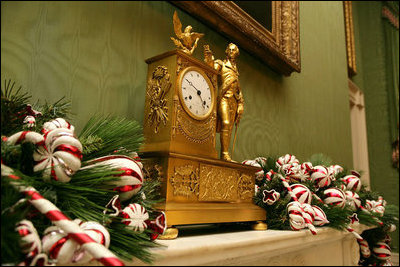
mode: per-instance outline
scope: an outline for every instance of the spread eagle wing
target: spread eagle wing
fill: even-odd
[[[194,41],[198,38],[199,38],[199,39],[203,37],[205,35],[202,33],[198,33],[194,32],[192,33],[191,34],[191,40]]]
[[[178,16],[176,11],[175,10],[173,17],[174,33],[175,31],[176,36],[180,39],[182,39],[182,24]]]

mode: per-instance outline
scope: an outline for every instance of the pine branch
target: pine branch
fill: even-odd
[[[100,116],[93,116],[84,127],[79,136],[79,139],[86,141],[96,139],[101,144],[98,148],[92,146],[84,151],[83,155],[86,160],[88,160],[99,157],[116,153],[124,155],[129,155],[133,152],[137,152],[144,139],[142,132],[142,128],[137,121],[128,120],[123,118],[113,117],[108,117],[104,118]]]

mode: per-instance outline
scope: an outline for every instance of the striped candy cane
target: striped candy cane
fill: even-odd
[[[97,243],[80,228],[79,225],[71,220],[65,215],[52,203],[39,194],[33,187],[29,187],[22,185],[15,181],[11,183],[17,190],[25,195],[30,197],[30,203],[57,226],[61,228],[66,233],[84,249],[90,253],[93,257],[104,265],[109,266],[124,266],[124,263],[120,260],[111,252],[101,244]],[[12,179],[17,180],[22,179],[14,174],[11,168],[1,163],[1,170],[2,176],[6,176]]]
[[[308,228],[311,232],[314,235],[318,234],[317,233],[315,228],[311,221],[309,220],[307,215],[301,207],[300,206],[301,213]],[[294,201],[299,202],[296,196],[292,191],[289,185],[286,181],[284,177],[280,174],[278,174],[280,179],[285,187],[288,191],[291,197]]]

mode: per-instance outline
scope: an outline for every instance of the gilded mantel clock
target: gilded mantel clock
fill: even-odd
[[[161,196],[165,200],[154,207],[165,212],[168,229],[160,238],[169,239],[177,237],[177,225],[211,223],[252,221],[261,221],[266,219],[265,210],[253,204],[255,185],[255,173],[258,169],[248,165],[220,160],[216,148],[218,78],[219,74],[215,69],[192,56],[197,40],[204,35],[190,32],[191,26],[185,27],[185,33],[180,32],[181,24],[175,12],[174,17],[174,28],[178,39],[170,37],[180,49],[172,50],[146,60],[148,67],[143,128],[145,140],[140,152],[147,170],[156,169],[161,181]]]
[[[146,141],[141,152],[171,152],[182,153],[186,155],[198,156],[217,159],[217,152],[215,148],[216,132],[216,103],[217,71],[200,61],[178,50],[174,50],[146,60],[148,67],[148,75],[145,105],[144,134]]]

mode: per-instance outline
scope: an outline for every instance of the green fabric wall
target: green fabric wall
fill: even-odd
[[[361,2],[353,1],[354,25],[356,52],[357,75],[353,76],[353,80],[364,93],[366,115],[368,146],[368,151],[370,171],[370,181],[371,189],[382,193],[382,195],[389,203],[398,205],[399,201],[399,171],[392,167],[392,148],[391,144],[393,141],[391,131],[393,125],[390,125],[389,110],[388,86],[387,73],[392,70],[386,61],[384,22],[381,15],[382,3],[375,1],[367,2],[363,1]],[[398,252],[399,241],[398,230],[392,234],[393,242],[393,250]]]
[[[164,1],[124,2],[3,2],[1,4],[1,77],[14,79],[32,94],[34,100],[41,99],[52,102],[65,95],[71,102],[75,116],[73,122],[79,131],[92,114],[98,113],[122,115],[143,122],[143,115],[147,66],[143,60],[175,48],[169,37],[173,35],[172,15],[176,7]],[[335,163],[352,168],[351,136],[342,2],[307,2],[300,2],[301,73],[294,73],[288,78],[274,72],[261,61],[242,50],[238,62],[245,103],[245,111],[239,129],[234,158],[239,161],[261,156],[293,154],[303,161],[315,153],[322,153],[332,158]],[[197,32],[206,33],[194,55],[202,60],[202,44],[209,44],[216,58],[224,58],[224,50],[230,40],[178,9],[179,17],[184,25],[191,24]]]

